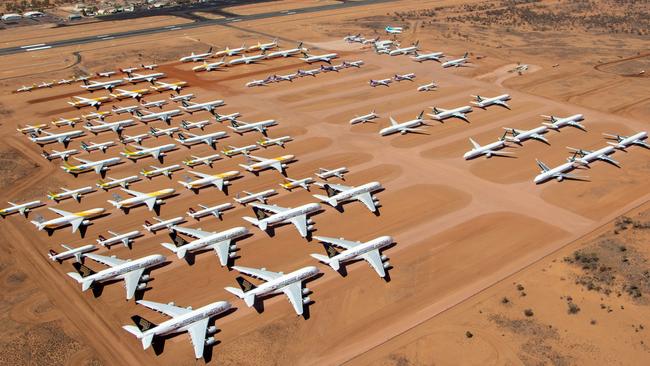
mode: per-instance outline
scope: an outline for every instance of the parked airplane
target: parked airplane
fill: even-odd
[[[148,102],[143,99],[141,100],[140,106],[147,109],[156,108],[162,109],[164,105],[168,104],[168,101],[164,99],[155,101]],[[136,109],[139,110],[141,109]]]
[[[228,127],[240,135],[250,131],[258,131],[266,136],[267,128],[273,126],[277,125],[276,121],[272,119],[255,122],[251,122],[249,123],[237,120],[230,120],[231,126],[226,126]]]
[[[247,196],[240,196],[239,192],[235,196],[234,200],[240,204],[245,205],[250,202],[258,201],[264,204],[266,203],[267,197],[278,194],[275,190],[269,189],[261,192],[253,193],[246,191],[242,191]]]
[[[224,56],[234,56],[242,53],[246,51],[246,47],[243,43],[242,46],[238,48],[235,48],[231,49],[227,47],[223,50],[219,51],[214,54],[215,57]]]
[[[382,86],[386,86],[389,87],[389,84],[392,83],[392,79],[388,78],[389,79],[384,79],[378,80],[370,79],[369,84],[372,87]]]
[[[82,187],[77,189],[72,190],[68,189],[62,187],[62,192],[56,193],[52,192],[48,192],[47,197],[52,200],[58,203],[62,200],[69,198],[73,198],[79,203],[84,194],[90,193],[95,191],[91,186]]]
[[[550,115],[551,116],[542,115],[542,117],[550,122],[544,122],[543,124],[554,130],[558,130],[563,127],[570,126],[586,131],[585,127],[578,122],[584,120],[584,116],[581,114],[576,114],[571,116],[563,118]]]
[[[615,134],[602,134],[608,139],[613,139],[617,141],[616,143],[609,142],[609,144],[613,146],[618,149],[624,150],[628,147],[635,145],[650,149],[650,145],[645,141],[648,136],[647,132],[643,131],[637,133],[630,136],[626,136]]]
[[[287,208],[274,205],[268,205],[256,203],[252,203],[251,206],[255,214],[256,218],[244,216],[242,218],[266,232],[269,225],[291,223],[295,226],[302,237],[305,238],[313,228],[313,221],[306,216],[312,214],[322,209],[319,203],[310,203],[293,208]]]
[[[220,151],[225,155],[225,156],[230,157],[240,154],[248,155],[251,151],[257,150],[259,147],[256,145],[246,145],[248,146],[237,147],[229,145],[229,149]]]
[[[438,85],[434,82],[430,82],[432,83],[425,84],[418,87],[417,90],[418,92],[423,91],[432,91],[437,89],[438,87]]]
[[[50,82],[42,82],[36,86],[38,87],[36,88],[50,88],[54,85],[54,81]]]
[[[473,146],[472,150],[466,152],[463,156],[465,160],[469,160],[477,157],[483,155],[487,158],[494,156],[509,156],[513,154],[511,152],[499,151],[501,149],[507,146],[505,137],[505,133],[501,138],[494,142],[481,146],[475,141],[471,138],[469,140]]]
[[[242,56],[228,61],[228,66],[233,66],[239,64],[247,64],[255,63],[266,58],[266,56],[265,51],[261,53],[256,55],[248,56]]]
[[[620,168],[620,164],[615,160],[608,156],[615,152],[615,146],[608,145],[600,149],[593,151],[568,147],[568,149],[574,152],[573,157],[569,159],[571,160],[588,167],[590,163],[596,160],[604,161]]]
[[[327,237],[315,236],[316,239],[322,242],[328,255],[326,256],[319,254],[309,254],[314,258],[328,265],[337,272],[340,268],[341,263],[363,259],[368,262],[381,278],[386,277],[385,269],[389,268],[390,264],[386,256],[380,254],[380,250],[392,244],[394,240],[389,236],[382,236],[363,243],[349,241],[342,238],[339,239]],[[341,253],[332,246],[336,246],[344,249]]]
[[[548,144],[550,144],[547,139],[543,135],[548,131],[548,127],[543,125],[529,130],[520,130],[512,128],[503,128],[512,136],[506,136],[506,140],[514,142],[520,145],[524,141],[528,139],[534,139],[542,142]]]
[[[416,52],[418,49],[419,41],[416,41],[415,43],[410,46],[406,47],[398,48],[392,50],[388,52],[388,55],[393,56],[410,54]]]
[[[113,146],[116,144],[112,141],[108,141],[100,143],[89,142],[88,144],[83,141],[80,142],[81,149],[87,152],[91,152],[97,150],[99,150],[105,153],[109,147]]]
[[[220,155],[216,154],[212,154],[214,155],[203,156],[205,157],[199,157],[191,154],[191,158],[186,158],[182,163],[189,167],[193,167],[197,165],[202,164],[212,167],[212,163],[217,160],[221,159]]]
[[[340,203],[351,200],[357,200],[361,202],[372,212],[376,212],[378,201],[376,197],[372,195],[372,192],[377,190],[382,189],[380,183],[376,182],[367,183],[359,186],[353,187],[328,183],[323,184],[317,182],[316,185],[320,186],[326,190],[328,197],[316,194],[312,196],[336,208]]]
[[[198,112],[202,110],[206,111],[214,115],[216,108],[224,105],[224,100],[215,100],[199,103],[188,101],[181,101],[183,110],[191,114],[195,112]]]
[[[385,31],[389,34],[401,34],[403,31],[403,27],[398,27],[386,26]]]
[[[132,98],[140,101],[145,95],[150,93],[151,91],[150,89],[146,89],[128,90],[116,88],[117,93],[112,93],[109,95],[113,98],[120,100],[128,98]],[[114,105],[113,107],[114,111],[116,108]]]
[[[197,211],[192,208],[189,208],[187,213],[189,217],[191,217],[196,220],[198,220],[202,217],[209,215],[212,215],[221,220],[221,218],[223,211],[234,208],[234,204],[228,202],[226,203],[210,207],[205,205],[199,204],[198,205],[201,209]]]
[[[416,51],[413,53],[416,55],[410,58],[417,62],[421,62],[431,60],[435,61],[440,62],[441,58],[445,57],[445,55],[441,52],[435,52],[423,54],[421,54]]]
[[[227,137],[227,133],[222,131],[218,131],[216,132],[209,133],[201,135],[193,134],[188,132],[184,132],[189,136],[187,137],[182,133],[178,132],[178,138],[175,139],[182,144],[187,147],[197,144],[204,143],[216,150],[216,140]]]
[[[100,179],[96,186],[107,191],[112,188],[119,186],[126,188],[132,183],[140,180],[139,176],[133,175],[135,176],[128,176],[123,178],[115,179],[108,176],[106,181]]]
[[[181,58],[180,59],[181,62],[193,62],[202,61],[212,56],[212,47],[210,47],[208,51],[206,53],[196,54],[193,51],[190,56],[185,56]]]
[[[66,78],[59,80],[57,83],[57,85],[69,85],[76,80],[72,79],[64,79]]]
[[[286,58],[297,54],[305,53],[309,52],[307,48],[303,47],[303,42],[299,42],[296,48],[290,49],[280,50],[273,52],[267,54],[267,58],[271,58],[282,57]]]
[[[152,223],[147,220],[145,220],[143,227],[148,231],[155,234],[158,230],[165,229],[171,229],[175,225],[185,222],[184,217],[177,217],[165,220],[155,217],[151,218],[157,222]]]
[[[452,109],[447,110],[440,108],[432,107],[432,113],[426,114],[435,120],[442,121],[448,118],[457,118],[463,120],[468,123],[469,123],[466,113],[472,112],[472,108],[469,106],[463,106]]]
[[[190,307],[180,307],[176,306],[172,303],[165,304],[142,300],[138,300],[137,303],[156,311],[163,313],[172,318],[157,325],[137,315],[131,318],[137,326],[126,325],[122,328],[135,336],[142,341],[143,349],[149,348],[155,336],[168,336],[166,335],[188,331],[190,338],[194,349],[196,359],[202,358],[205,345],[211,346],[217,342],[211,335],[219,330],[214,326],[208,326],[211,318],[230,310],[230,303],[223,301],[215,302],[196,309]]]
[[[134,238],[142,236],[142,234],[137,230],[121,234],[109,230],[108,233],[112,236],[108,238],[101,235],[99,235],[97,240],[96,240],[98,244],[104,247],[109,247],[115,244],[120,243],[126,248],[130,248]]]
[[[294,139],[290,136],[281,136],[283,137],[276,138],[272,138],[264,137],[257,141],[257,144],[262,147],[265,148],[275,145],[279,146],[284,148],[285,143],[293,140]]]
[[[84,132],[79,130],[74,130],[56,134],[50,133],[46,131],[42,131],[45,135],[40,137],[33,134],[30,136],[30,140],[36,143],[41,146],[51,143],[57,142],[63,144],[66,148],[71,140],[71,139],[85,135]]]
[[[331,63],[331,60],[339,57],[337,53],[333,53],[318,55],[311,55],[306,52],[303,52],[303,58],[300,58],[300,60],[304,61],[309,64],[316,62],[322,62]]]
[[[340,72],[338,71],[347,67],[345,65],[341,63],[342,64],[334,65],[321,65],[320,68],[322,72],[332,72],[330,71],[336,72]]]
[[[122,279],[125,281],[126,299],[129,300],[133,298],[137,290],[144,290],[147,286],[146,282],[150,279],[149,275],[144,274],[145,270],[163,263],[166,259],[163,255],[155,254],[132,260],[123,260],[113,256],[110,257],[87,253],[84,256],[110,267],[97,272],[79,263],[72,263],[77,272],[72,272],[66,273],[72,278],[82,285],[82,291],[86,291],[97,283],[111,282],[118,279]]]
[[[565,179],[578,180],[585,180],[589,177],[578,176],[570,173],[567,173],[575,169],[574,162],[571,160],[552,169],[539,160],[536,160],[537,164],[541,170],[539,175],[534,178],[534,183],[539,184],[551,179],[556,179],[557,181],[561,181]]]
[[[110,166],[118,164],[122,160],[118,157],[115,157],[94,161],[87,160],[75,157],[72,157],[82,163],[81,164],[75,165],[71,165],[66,162],[63,163],[62,169],[68,173],[72,174],[76,177],[81,173],[94,170],[96,174],[104,174],[103,172],[107,171]]]
[[[335,177],[344,180],[344,173],[348,173],[348,169],[345,167],[340,167],[338,168],[329,170],[324,168],[319,168],[318,172],[315,173],[316,176],[324,180],[327,180],[328,178]]]
[[[400,123],[396,122],[391,116],[389,117],[391,124],[391,126],[382,129],[378,132],[382,136],[389,135],[395,133],[399,133],[403,135],[410,132],[419,133],[423,131],[417,128],[426,124],[422,117],[423,117],[424,111],[422,111],[415,119]]]
[[[145,110],[138,110],[133,111],[134,116],[141,122],[145,123],[145,124],[153,121],[158,120],[162,121],[169,125],[171,123],[172,117],[182,114],[182,112],[178,109],[173,109],[165,111],[157,112],[153,112]]]
[[[361,123],[371,122],[373,120],[380,117],[376,113],[374,108],[370,113],[364,115],[358,116],[357,116],[348,122],[352,125],[356,124]]]
[[[175,190],[172,188],[163,189],[147,193],[140,192],[123,188],[120,189],[134,197],[123,199],[117,194],[112,194],[115,201],[111,200],[107,200],[110,204],[119,209],[123,209],[127,213],[132,208],[143,204],[148,207],[149,211],[153,211],[155,207],[161,205],[164,201],[164,199],[174,194]]]
[[[79,96],[74,96],[72,97],[77,100],[67,102],[72,106],[78,109],[85,107],[95,107],[97,110],[105,102],[109,101],[111,99],[105,96],[94,98],[86,98]]]
[[[160,167],[150,166],[151,170],[147,170],[143,169],[141,170],[140,174],[149,179],[159,175],[163,175],[171,179],[173,172],[182,169],[181,165],[175,164],[165,167]]]
[[[227,66],[227,62],[225,61],[226,57],[224,56],[220,61],[209,63],[206,61],[203,62],[203,64],[193,67],[192,70],[196,72],[204,71],[208,72],[222,68]]]
[[[109,77],[114,75],[117,73],[114,71],[106,71],[104,72],[100,72],[96,73],[96,75],[102,78]]]
[[[309,177],[301,179],[296,180],[289,178],[285,178],[286,182],[287,183],[284,183],[278,184],[282,187],[290,191],[295,188],[299,187],[303,188],[308,191],[309,191],[309,184],[310,184],[314,182],[313,178]]]
[[[299,77],[298,76],[297,71],[296,73],[292,73],[284,75],[273,75],[274,79],[275,82],[288,81],[292,82],[294,78],[295,79]]]
[[[286,274],[282,272],[275,272],[264,269],[259,269],[237,266],[233,266],[232,268],[244,274],[264,280],[263,284],[256,286],[242,277],[237,277],[237,281],[241,289],[226,286],[225,290],[244,300],[248,307],[252,307],[257,299],[271,295],[283,293],[288,297],[297,315],[303,315],[303,305],[308,303],[312,300],[305,296],[311,292],[308,288],[302,288],[302,281],[318,275],[319,271],[316,267],[312,266],[305,267]]]
[[[154,86],[150,87],[155,91],[160,92],[171,90],[180,93],[183,87],[187,86],[187,82],[183,81],[174,82],[172,83],[168,83],[157,81],[156,81]]]
[[[23,84],[23,86],[17,89],[16,92],[31,92],[35,87],[35,85],[25,86]]]
[[[297,74],[299,77],[310,76],[314,77],[321,72],[320,68],[316,68],[318,69],[306,70],[300,70],[300,68],[297,72]]]
[[[364,61],[362,60],[358,60],[354,61],[343,61],[342,63],[343,67],[347,68],[351,67],[360,68],[364,63]]]
[[[11,206],[6,208],[0,209],[0,216],[4,218],[4,217],[17,212],[26,217],[32,208],[39,207],[45,205],[39,200],[35,200],[37,201],[32,201],[20,204],[12,203],[13,202],[8,202]]]
[[[129,145],[136,149],[134,150],[130,149],[128,146],[124,147],[124,152],[119,153],[134,162],[138,159],[150,156],[162,162],[163,162],[163,158],[166,154],[166,152],[174,150],[177,146],[174,144],[165,144],[160,146],[150,147],[144,147],[136,145]]]
[[[393,78],[394,78],[395,81],[413,81],[416,76],[415,73],[408,73],[406,74],[401,74],[403,75],[397,74],[395,74]]]
[[[247,51],[251,51],[258,50],[263,51],[271,49],[278,47],[277,38],[272,41],[273,42],[263,44],[259,42],[255,45],[249,47]]]
[[[237,112],[232,113],[227,115],[220,115],[219,113],[215,112],[214,114],[216,122],[231,121],[236,120],[237,118],[241,116],[241,114]]]
[[[110,111],[95,111],[97,112],[93,112],[86,114],[82,115],[82,119],[83,118],[89,121],[91,120],[98,119],[103,121],[106,117],[111,115],[113,113]]]
[[[258,80],[254,80],[245,84],[246,87],[263,86],[267,85],[271,81],[267,78],[268,79]]]
[[[75,248],[62,244],[60,245],[66,250],[59,253],[54,250],[50,249],[48,256],[50,260],[55,261],[61,263],[65,260],[70,258],[74,258],[77,263],[81,263],[85,253],[96,250],[96,247],[91,244]]]
[[[259,157],[251,155],[245,155],[249,163],[247,164],[240,164],[238,165],[250,172],[254,173],[256,176],[260,171],[271,168],[276,170],[285,175],[285,170],[287,167],[287,163],[295,161],[295,155],[288,154],[273,158],[267,158]]]
[[[174,232],[190,236],[196,239],[189,242],[177,235],[173,244],[167,243],[162,243],[161,245],[175,253],[179,259],[184,258],[187,252],[193,252],[201,250],[210,249],[214,250],[219,259],[221,266],[227,266],[229,259],[235,258],[237,246],[231,242],[236,239],[248,235],[249,231],[243,227],[236,227],[220,232],[210,232],[178,226],[174,226],[169,229]]]
[[[170,136],[168,137],[173,137],[174,133],[178,133],[181,129],[178,127],[172,127],[165,129],[157,129],[153,127],[151,127],[149,132],[151,136],[158,137],[165,135]]]
[[[17,131],[23,134],[40,134],[43,130],[48,128],[47,124],[41,124],[33,125],[27,124],[26,126],[18,125]]]
[[[55,126],[58,127],[66,126],[75,127],[76,123],[79,123],[82,119],[78,117],[72,118],[65,118],[59,117],[58,120],[54,120],[50,122]]]
[[[137,67],[129,67],[127,68],[120,68],[119,71],[125,74],[130,74],[140,69]]]
[[[48,207],[48,209],[61,216],[53,219],[46,220],[41,216],[39,216],[34,220],[30,222],[35,225],[39,231],[46,230],[50,231],[65,226],[70,225],[72,229],[72,233],[75,233],[79,227],[83,225],[85,226],[90,225],[90,220],[106,212],[104,208],[95,208],[74,213]]]
[[[70,156],[79,153],[79,151],[75,149],[69,149],[71,150],[60,151],[54,150],[53,149],[51,153],[47,153],[44,149],[41,155],[47,159],[47,160],[51,161],[55,159],[60,158],[65,161],[67,161]]]
[[[237,171],[228,171],[223,173],[215,174],[210,174],[202,173],[194,171],[187,171],[190,173],[200,177],[199,179],[186,181],[188,182],[179,181],[179,183],[188,189],[196,191],[202,187],[209,185],[213,185],[219,189],[220,191],[224,191],[224,186],[231,185],[230,180],[240,176],[240,173]]]
[[[129,75],[125,80],[133,84],[145,81],[153,84],[154,82],[155,81],[161,78],[165,78],[167,74],[160,72],[159,73],[141,74],[135,73],[129,74]]]
[[[145,69],[152,70],[158,67],[158,65],[156,64],[151,64],[147,65],[141,64],[141,67]]]
[[[473,95],[471,96],[477,100],[470,103],[483,109],[491,105],[498,105],[508,109],[511,107],[505,102],[512,98],[507,94],[503,94],[498,96],[490,98],[484,98],[479,95]]]
[[[174,102],[187,101],[188,101],[194,98],[194,94],[193,93],[189,93],[189,94],[180,95],[176,95],[170,94],[170,96],[169,100]]]
[[[144,133],[145,134],[141,134],[132,136],[124,134],[120,139],[120,142],[123,144],[135,143],[140,145],[142,144],[142,140],[150,138],[151,136],[150,134]]]
[[[95,120],[96,124],[90,123],[92,122],[87,122],[83,127],[92,133],[96,135],[101,132],[112,131],[119,135],[120,135],[123,129],[127,127],[135,125],[133,119],[127,119],[119,121],[111,122],[104,122],[100,120]]]
[[[83,80],[83,84],[81,87],[91,92],[98,90],[104,89],[110,92],[116,87],[125,84],[125,82],[122,78],[110,81],[102,82]]]
[[[469,59],[467,51],[462,58],[447,61],[441,64],[442,68],[455,67],[461,67],[465,66]]]

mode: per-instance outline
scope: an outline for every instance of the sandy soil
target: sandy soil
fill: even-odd
[[[63,77],[75,70],[95,71],[150,61],[158,61],[170,80],[186,80],[198,100],[225,99],[224,113],[241,112],[243,121],[276,118],[280,126],[270,128],[270,136],[292,135],[295,139],[283,149],[275,147],[257,152],[266,158],[291,152],[298,158],[286,171],[291,178],[307,177],[320,167],[348,166],[345,184],[356,185],[379,180],[386,190],[376,194],[382,206],[377,217],[359,203],[344,204],[342,213],[327,207],[313,217],[317,234],[365,241],[380,235],[393,235],[396,245],[384,251],[393,265],[389,281],[382,281],[364,262],[346,266],[346,277],[320,266],[323,276],[308,284],[314,301],[307,320],[296,317],[284,296],[268,299],[261,315],[221,289],[235,284],[236,272],[219,267],[213,253],[196,254],[192,264],[173,258],[159,243],[170,240],[164,232],[136,239],[132,249],[116,246],[97,253],[132,259],[157,252],[168,256],[169,263],[152,271],[151,289],[143,295],[148,300],[198,306],[221,299],[231,301],[238,310],[215,321],[220,330],[208,361],[215,364],[377,364],[453,364],[459,352],[463,363],[524,363],[545,362],[584,364],[612,353],[611,342],[588,323],[596,310],[568,278],[575,264],[553,262],[592,242],[588,234],[647,201],[648,151],[638,148],[616,155],[622,169],[598,163],[588,172],[591,182],[552,182],[535,187],[536,157],[554,166],[568,156],[566,146],[594,148],[605,144],[600,132],[613,131],[627,133],[647,128],[647,119],[638,119],[645,104],[629,104],[641,95],[635,80],[618,83],[631,89],[615,103],[629,105],[615,114],[595,98],[572,97],[596,88],[601,80],[587,77],[566,85],[561,76],[593,69],[578,63],[550,69],[551,60],[535,60],[541,69],[519,76],[506,72],[514,57],[491,47],[472,44],[473,52],[490,55],[464,70],[443,70],[435,63],[416,64],[404,57],[381,56],[341,41],[340,36],[384,23],[393,4],[367,6],[368,19],[354,24],[354,11],[322,13],[284,23],[273,20],[109,42],[1,58],[0,69],[8,71],[1,89],[6,116],[0,128],[5,156],[17,155],[16,167],[2,183],[4,201],[42,198],[48,189],[94,185],[98,177],[92,172],[74,178],[39,156],[40,150],[14,130],[18,123],[48,122],[55,117],[72,117],[81,114],[64,103],[71,95],[85,95],[76,84],[12,95],[31,70],[20,67],[27,59],[36,65],[33,72],[47,69],[49,60],[64,68],[46,75],[50,78]],[[72,266],[48,263],[44,253],[62,243],[77,245],[89,243],[108,230],[122,232],[136,229],[155,214],[139,206],[127,215],[111,208],[107,216],[93,221],[84,238],[63,228],[50,237],[37,231],[22,217],[12,216],[3,221],[2,249],[33,285],[14,284],[18,291],[33,291],[33,299],[7,303],[8,313],[22,321],[2,344],[11,344],[26,361],[33,346],[17,342],[15,336],[46,322],[76,352],[46,351],[73,364],[98,361],[123,364],[194,364],[187,334],[167,339],[162,354],[142,350],[140,343],[121,329],[135,313],[159,323],[164,317],[124,300],[123,285],[106,285],[100,296],[82,292],[65,274]],[[190,65],[174,62],[179,56],[214,45],[233,46],[278,36],[283,47],[292,47],[297,34],[319,53],[334,49],[346,60],[364,59],[364,67],[252,89],[243,88],[246,82],[307,67],[294,57],[228,69],[222,72],[194,74]],[[249,208],[239,206],[225,213],[224,219],[188,220],[187,226],[217,231],[236,226],[249,226],[253,235],[241,241],[237,264],[286,271],[315,263],[308,253],[323,252],[320,245],[300,239],[293,226],[277,226],[272,236],[246,224],[240,217],[253,214]],[[161,218],[183,215],[189,207],[225,202],[242,190],[278,189],[271,202],[289,207],[309,202],[319,189],[280,191],[281,175],[274,171],[263,171],[258,178],[247,172],[232,184],[227,195],[211,187],[194,194],[176,183],[188,173],[180,171],[171,180],[161,177],[132,184],[135,190],[146,191],[174,187],[179,193],[161,206]],[[585,113],[588,132],[570,129],[547,133],[551,146],[532,141],[514,149],[517,158],[464,161],[461,156],[469,147],[469,136],[484,144],[503,133],[502,127],[529,128],[541,123],[539,115]],[[512,94],[512,110],[493,108],[471,112],[469,124],[460,121],[432,122],[426,134],[380,137],[377,131],[388,124],[388,115],[402,122],[435,105],[446,108],[467,104],[473,94]],[[648,308],[620,298],[606,303],[613,308],[623,304],[626,310],[612,312],[607,320],[597,319],[596,329],[613,329],[629,364],[648,353],[629,332]],[[70,211],[106,206],[113,192],[94,192],[78,203],[70,200],[48,205]],[[395,83],[388,88],[369,88],[368,80],[407,72],[417,73],[416,83]],[[413,28],[400,39],[404,45],[418,38],[424,50],[436,50],[439,34],[426,35]],[[204,145],[187,149],[182,147],[166,156],[165,164],[179,163],[190,154],[203,156],[213,151]],[[126,177],[157,161],[147,159],[110,168],[109,177]],[[235,156],[195,170],[215,173],[239,168],[244,158]],[[376,108],[381,117],[375,123],[350,127],[347,120]],[[230,135],[220,146],[253,144],[259,135]],[[571,294],[583,310],[565,320],[566,296]],[[458,56],[470,45],[452,39],[443,51]],[[414,88],[433,79],[441,86],[437,92],[417,93]],[[35,317],[28,310],[50,303],[53,310]],[[102,141],[116,137],[106,132],[83,140]],[[164,137],[144,141],[147,147],[171,141]],[[126,129],[128,135],[147,132],[146,125]],[[427,7],[435,2],[405,2],[400,6]],[[522,314],[529,307],[536,313],[532,320]],[[34,213],[52,217],[48,209],[40,208]],[[189,120],[208,118],[206,113],[196,113]],[[227,130],[216,123],[205,131]],[[107,156],[117,155],[120,148],[110,148]],[[94,160],[103,153],[81,154]],[[514,287],[523,282],[526,296]],[[504,295],[511,299],[508,306],[500,303]],[[639,258],[649,254],[638,247]],[[547,346],[554,352],[541,357]],[[607,78],[625,78],[611,73]]]

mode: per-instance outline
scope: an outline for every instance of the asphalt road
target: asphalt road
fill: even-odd
[[[301,14],[314,13],[324,11],[348,8],[392,1],[394,0],[358,0],[356,1],[345,1],[334,4],[313,7],[271,12],[249,15],[236,15],[228,18],[220,19],[201,20],[193,23],[170,26],[141,29],[132,31],[112,33],[99,36],[92,36],[76,38],[45,43],[33,43],[35,44],[0,49],[0,56],[9,55],[24,52],[32,52],[54,48],[85,44],[132,37],[168,32],[172,32],[208,26],[234,23],[253,20],[263,19]]]

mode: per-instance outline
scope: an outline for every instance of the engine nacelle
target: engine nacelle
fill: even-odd
[[[314,225],[308,225],[307,227],[307,231],[308,230],[310,231],[314,229]]]
[[[487,152],[485,155],[487,159],[488,158],[492,157],[492,153],[491,152]]]
[[[381,257],[380,257],[382,261],[385,261],[389,258],[385,255],[381,255]]]
[[[83,220],[82,222],[82,226],[83,225],[85,226],[90,225],[91,221],[89,220]]]
[[[215,344],[216,343],[216,339],[215,341],[214,337],[207,337],[205,341],[205,345],[210,346]]]
[[[208,327],[206,331],[206,333],[210,335],[213,334],[217,333],[218,329],[217,327],[213,325],[213,326]]]
[[[231,253],[227,256],[232,259],[238,256],[237,255],[236,253],[235,253]]]
[[[163,200],[161,199],[157,199],[155,202],[156,205],[161,205],[163,202]]]
[[[312,219],[307,219],[306,222],[308,225],[313,225],[314,223]]]
[[[283,168],[287,168],[289,166],[286,164],[281,164],[282,169]]]
[[[230,250],[236,250],[238,249],[237,245],[233,244],[234,245],[230,245]]]
[[[147,284],[145,283],[141,283],[137,286],[137,290],[145,290],[147,286]]]
[[[384,268],[387,269],[391,266],[389,262],[387,261],[388,262],[384,262],[383,265]]]
[[[304,288],[303,290],[302,288],[302,293],[303,295],[307,295],[311,293],[311,290],[308,288]]]
[[[175,306],[175,302],[169,302],[168,305],[173,306]]]
[[[140,282],[146,282],[150,280],[150,276],[147,274],[143,275],[142,275],[140,279]]]
[[[560,182],[564,179],[564,177],[560,175],[561,176],[557,176],[556,179],[559,183]]]
[[[304,297],[302,301],[303,301],[303,305],[304,303],[305,305],[310,303],[311,301],[312,300],[308,297]]]

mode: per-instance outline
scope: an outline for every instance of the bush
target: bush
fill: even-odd
[[[524,315],[528,317],[532,317],[534,314],[532,310],[533,309],[525,309],[524,311]]]
[[[580,307],[574,303],[572,302],[568,302],[568,313],[571,314],[576,314],[580,311]]]

